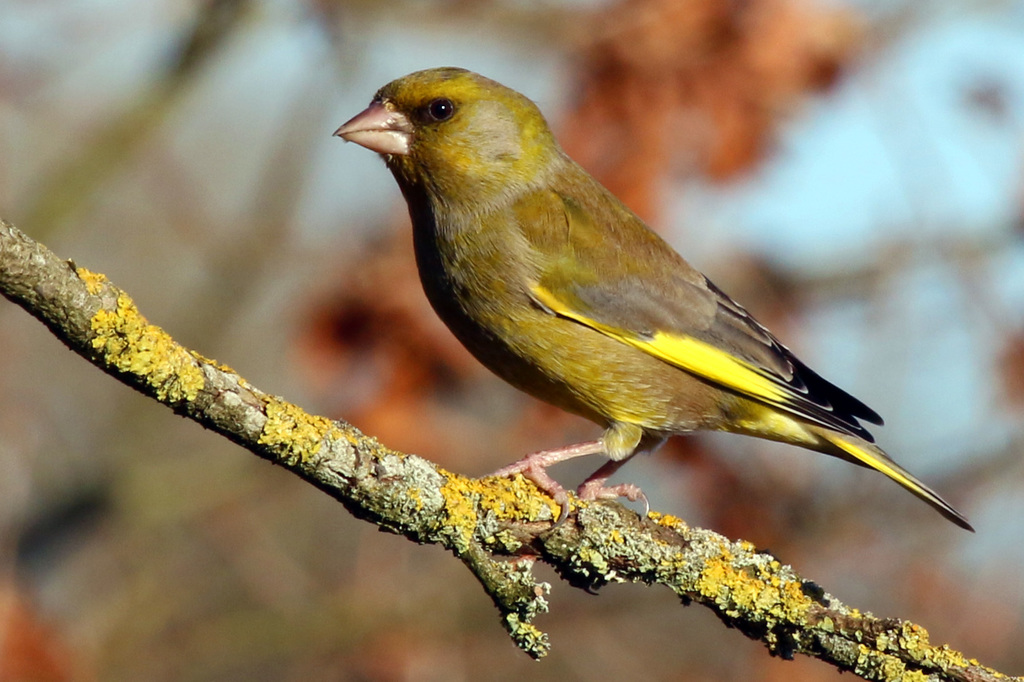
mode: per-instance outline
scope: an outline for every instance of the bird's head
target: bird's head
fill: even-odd
[[[436,68],[413,73],[391,82],[377,92],[368,108],[341,126],[334,134],[381,154],[403,188],[419,186],[444,202],[485,201],[540,185],[563,157],[542,114],[534,103],[520,93],[472,72],[456,68]]]

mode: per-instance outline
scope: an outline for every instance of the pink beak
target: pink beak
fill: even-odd
[[[384,104],[374,101],[369,107],[342,125],[333,134],[347,141],[356,143],[380,154],[409,155],[414,127],[405,115],[390,109]]]

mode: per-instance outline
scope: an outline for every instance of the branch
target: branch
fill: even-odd
[[[500,611],[504,625],[518,646],[537,659],[549,650],[547,636],[532,623],[547,607],[545,596],[551,586],[533,579],[532,561],[546,561],[571,585],[592,591],[611,581],[667,585],[686,604],[697,602],[711,609],[724,623],[763,643],[771,654],[789,659],[798,654],[812,656],[869,680],[909,679],[983,681],[1006,678],[945,646],[932,645],[924,628],[903,620],[878,618],[847,606],[770,555],[707,530],[692,528],[675,517],[654,513],[643,519],[615,502],[577,502],[564,523],[552,524],[557,506],[524,479],[472,479],[451,473],[420,457],[391,450],[346,423],[315,416],[278,397],[261,392],[229,368],[177,344],[165,331],[147,322],[128,295],[101,276],[62,259],[0,219],[0,293],[42,321],[67,346],[111,376],[258,455],[294,473],[338,500],[354,515],[414,541],[442,545],[471,569]]]

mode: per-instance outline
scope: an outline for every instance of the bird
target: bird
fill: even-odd
[[[537,398],[595,422],[604,429],[600,439],[533,453],[493,474],[499,476],[523,474],[562,505],[562,519],[568,511],[568,493],[546,470],[554,463],[585,455],[600,454],[608,460],[576,489],[579,499],[646,498],[634,484],[607,485],[607,479],[635,454],[654,451],[670,437],[700,431],[723,431],[792,444],[877,470],[916,495],[957,526],[973,531],[968,519],[878,447],[863,422],[882,426],[883,419],[867,405],[814,372],[741,306],[709,280],[561,149],[538,106],[524,95],[493,80],[461,68],[443,67],[416,71],[380,87],[367,108],[339,127],[334,135],[380,154],[398,185],[411,217],[413,244],[421,284],[434,311],[471,354],[506,382]]]

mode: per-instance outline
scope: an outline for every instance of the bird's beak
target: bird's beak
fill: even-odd
[[[349,142],[353,142],[381,154],[408,155],[412,139],[413,127],[407,117],[401,113],[390,109],[384,104],[375,101],[366,109],[339,127],[333,134]]]

